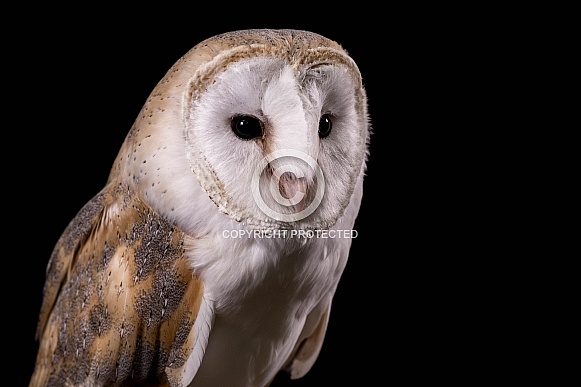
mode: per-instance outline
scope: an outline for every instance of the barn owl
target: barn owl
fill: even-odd
[[[180,58],[152,91],[121,146],[104,187],[76,214],[57,241],[48,263],[36,335],[39,347],[30,386],[127,386],[131,385],[198,386],[269,386],[279,371],[290,373],[291,380],[303,377],[311,368],[319,355],[328,325],[333,298],[357,232],[353,228],[362,200],[371,129],[366,93],[358,66],[339,43],[309,31],[281,29],[258,29],[227,32],[201,41]]]

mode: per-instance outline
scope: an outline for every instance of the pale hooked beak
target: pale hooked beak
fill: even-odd
[[[277,188],[280,195],[277,200],[281,204],[293,209],[295,214],[304,210],[307,200],[307,194],[308,186],[307,179],[299,173],[297,174],[290,171],[285,171],[279,176],[275,175],[278,186]]]

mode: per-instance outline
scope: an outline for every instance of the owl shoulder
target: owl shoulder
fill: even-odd
[[[190,268],[184,254],[183,232],[147,205],[125,186],[114,187],[108,186],[86,204],[69,224],[56,244],[47,268],[44,296],[38,324],[37,336],[40,341],[34,378],[55,381],[73,381],[80,384],[88,382],[148,381],[183,377],[183,366],[189,361],[192,353],[199,351],[199,328],[193,329],[200,308],[208,308],[204,295],[204,283]],[[211,321],[211,314],[204,310],[204,314]]]

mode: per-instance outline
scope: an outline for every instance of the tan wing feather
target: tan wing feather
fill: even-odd
[[[331,300],[327,299],[320,304],[308,317],[300,337],[292,353],[287,361],[286,370],[290,373],[291,379],[297,379],[302,377],[307,374],[315,362],[320,352],[325,337],[328,324],[331,306]]]
[[[139,382],[168,383],[166,372],[177,375],[192,352],[197,338],[190,334],[202,301],[204,285],[188,266],[184,256],[183,233],[161,217],[125,188],[119,186],[111,192],[104,190],[89,202],[72,221],[57,243],[49,263],[37,333],[40,342],[35,369],[29,386],[103,385],[124,386]],[[172,385],[180,385],[180,381],[171,377]]]

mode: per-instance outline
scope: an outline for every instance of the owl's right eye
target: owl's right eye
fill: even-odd
[[[263,136],[263,126],[262,122],[255,117],[251,116],[239,115],[241,116],[234,116],[231,120],[231,128],[234,133],[240,138],[246,140],[252,139]]]

